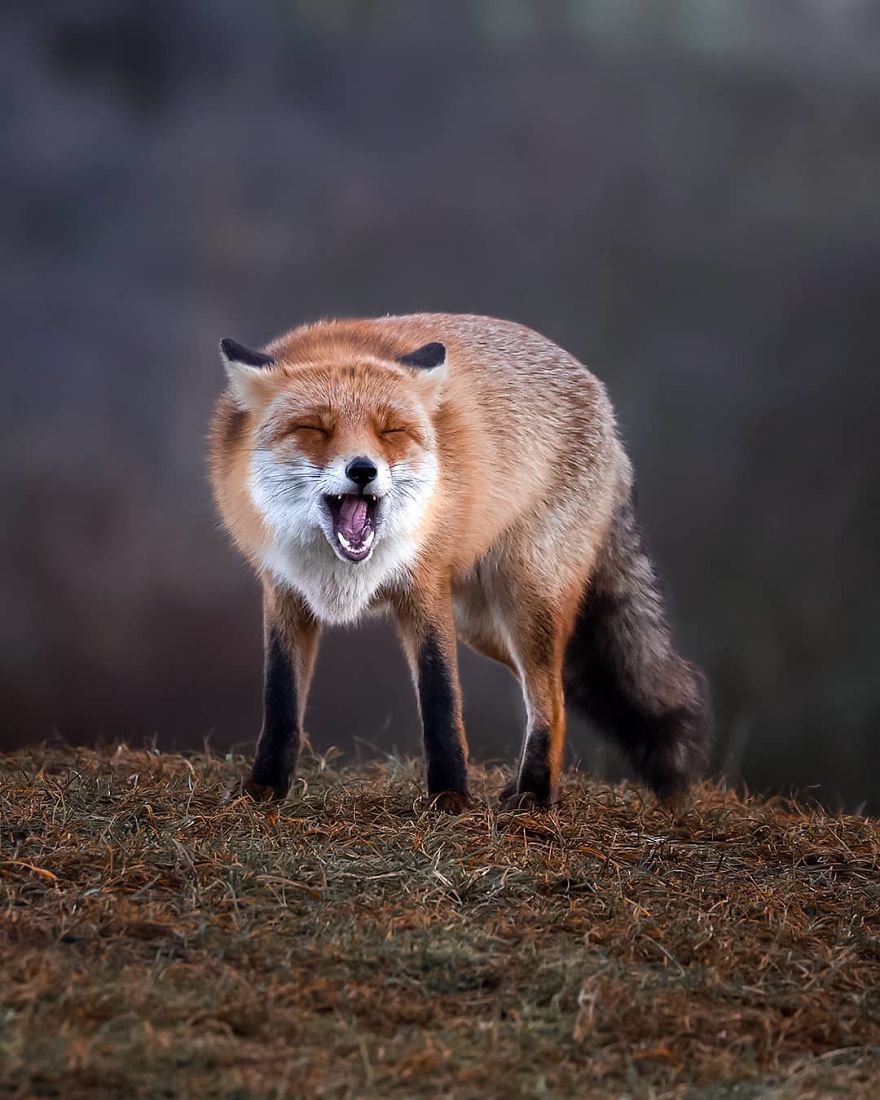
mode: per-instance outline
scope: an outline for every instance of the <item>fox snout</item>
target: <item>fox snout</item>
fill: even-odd
[[[381,525],[382,500],[390,489],[390,471],[385,463],[381,463],[366,455],[361,454],[346,460],[335,476],[343,475],[333,483],[337,491],[324,493],[324,503],[329,521],[328,540],[338,556],[350,562],[364,562],[371,556],[378,531]]]
[[[323,491],[330,496],[352,494],[381,498],[388,495],[393,489],[392,467],[382,457],[365,454],[357,454],[353,456],[340,456],[326,465],[323,470]]]
[[[345,470],[346,476],[356,484],[360,490],[364,490],[367,485],[375,480],[379,471],[375,463],[370,458],[359,456],[349,462]]]

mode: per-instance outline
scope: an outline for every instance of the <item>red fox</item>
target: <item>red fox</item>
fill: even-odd
[[[436,808],[457,811],[468,803],[467,758],[456,657],[456,639],[505,664],[521,682],[528,719],[515,777],[501,795],[504,806],[545,808],[556,801],[564,744],[566,699],[619,742],[642,779],[663,797],[681,791],[705,764],[711,723],[705,679],[673,649],[652,565],[644,550],[632,503],[633,477],[604,387],[579,361],[546,338],[519,324],[479,316],[425,314],[366,320],[330,320],[296,328],[258,352],[227,339],[220,344],[229,384],[218,404],[212,427],[211,468],[215,498],[223,522],[262,583],[265,630],[264,717],[248,787],[256,797],[285,797],[297,762],[305,704],[322,624],[352,623],[370,612],[394,614],[415,685],[423,728],[427,791]]]

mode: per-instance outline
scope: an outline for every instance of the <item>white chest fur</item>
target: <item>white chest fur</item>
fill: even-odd
[[[319,621],[329,624],[344,625],[354,623],[369,611],[379,589],[387,585],[405,584],[414,556],[414,546],[395,539],[381,541],[367,561],[358,563],[342,561],[334,553],[323,537],[313,541],[276,544],[262,554],[262,564],[277,584],[291,588],[301,595]]]
[[[259,554],[260,563],[277,584],[294,589],[303,597],[318,620],[330,624],[351,624],[368,612],[380,587],[407,584],[418,553],[419,528],[437,478],[437,465],[433,455],[425,455],[418,464],[397,463],[388,492],[383,498],[383,515],[371,556],[363,562],[341,560],[327,540],[333,537],[323,503],[324,495],[348,491],[349,485],[345,477],[340,485],[327,467],[314,475],[290,462],[280,462],[271,451],[255,451],[249,483],[250,497],[264,520],[271,542]]]

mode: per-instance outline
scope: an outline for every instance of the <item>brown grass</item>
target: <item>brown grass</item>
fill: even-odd
[[[459,819],[422,812],[417,767],[396,761],[355,770],[339,767],[334,756],[308,758],[291,798],[275,812],[225,795],[243,769],[242,760],[119,749],[105,752],[44,748],[0,757],[0,1095],[20,1097],[227,1097],[713,1097],[874,1097],[880,1094],[880,822],[808,809],[781,799],[760,801],[707,785],[674,813],[632,786],[609,787],[576,774],[566,778],[562,809],[547,816],[499,814],[493,804],[501,773],[476,771],[477,808]]]

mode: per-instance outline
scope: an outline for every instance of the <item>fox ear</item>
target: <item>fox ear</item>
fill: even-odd
[[[229,338],[224,338],[220,343],[220,353],[236,403],[241,409],[251,409],[257,404],[262,387],[264,369],[275,365],[276,361],[274,357],[247,347]]]
[[[435,404],[439,396],[440,390],[447,374],[446,346],[439,342],[432,342],[422,346],[410,353],[398,357],[397,362],[405,366],[413,368],[419,372],[418,384],[424,395],[426,404],[431,405]]]
[[[397,361],[403,365],[419,369],[431,370],[444,367],[446,358],[446,347],[440,342],[431,342],[408,354],[400,356]]]

